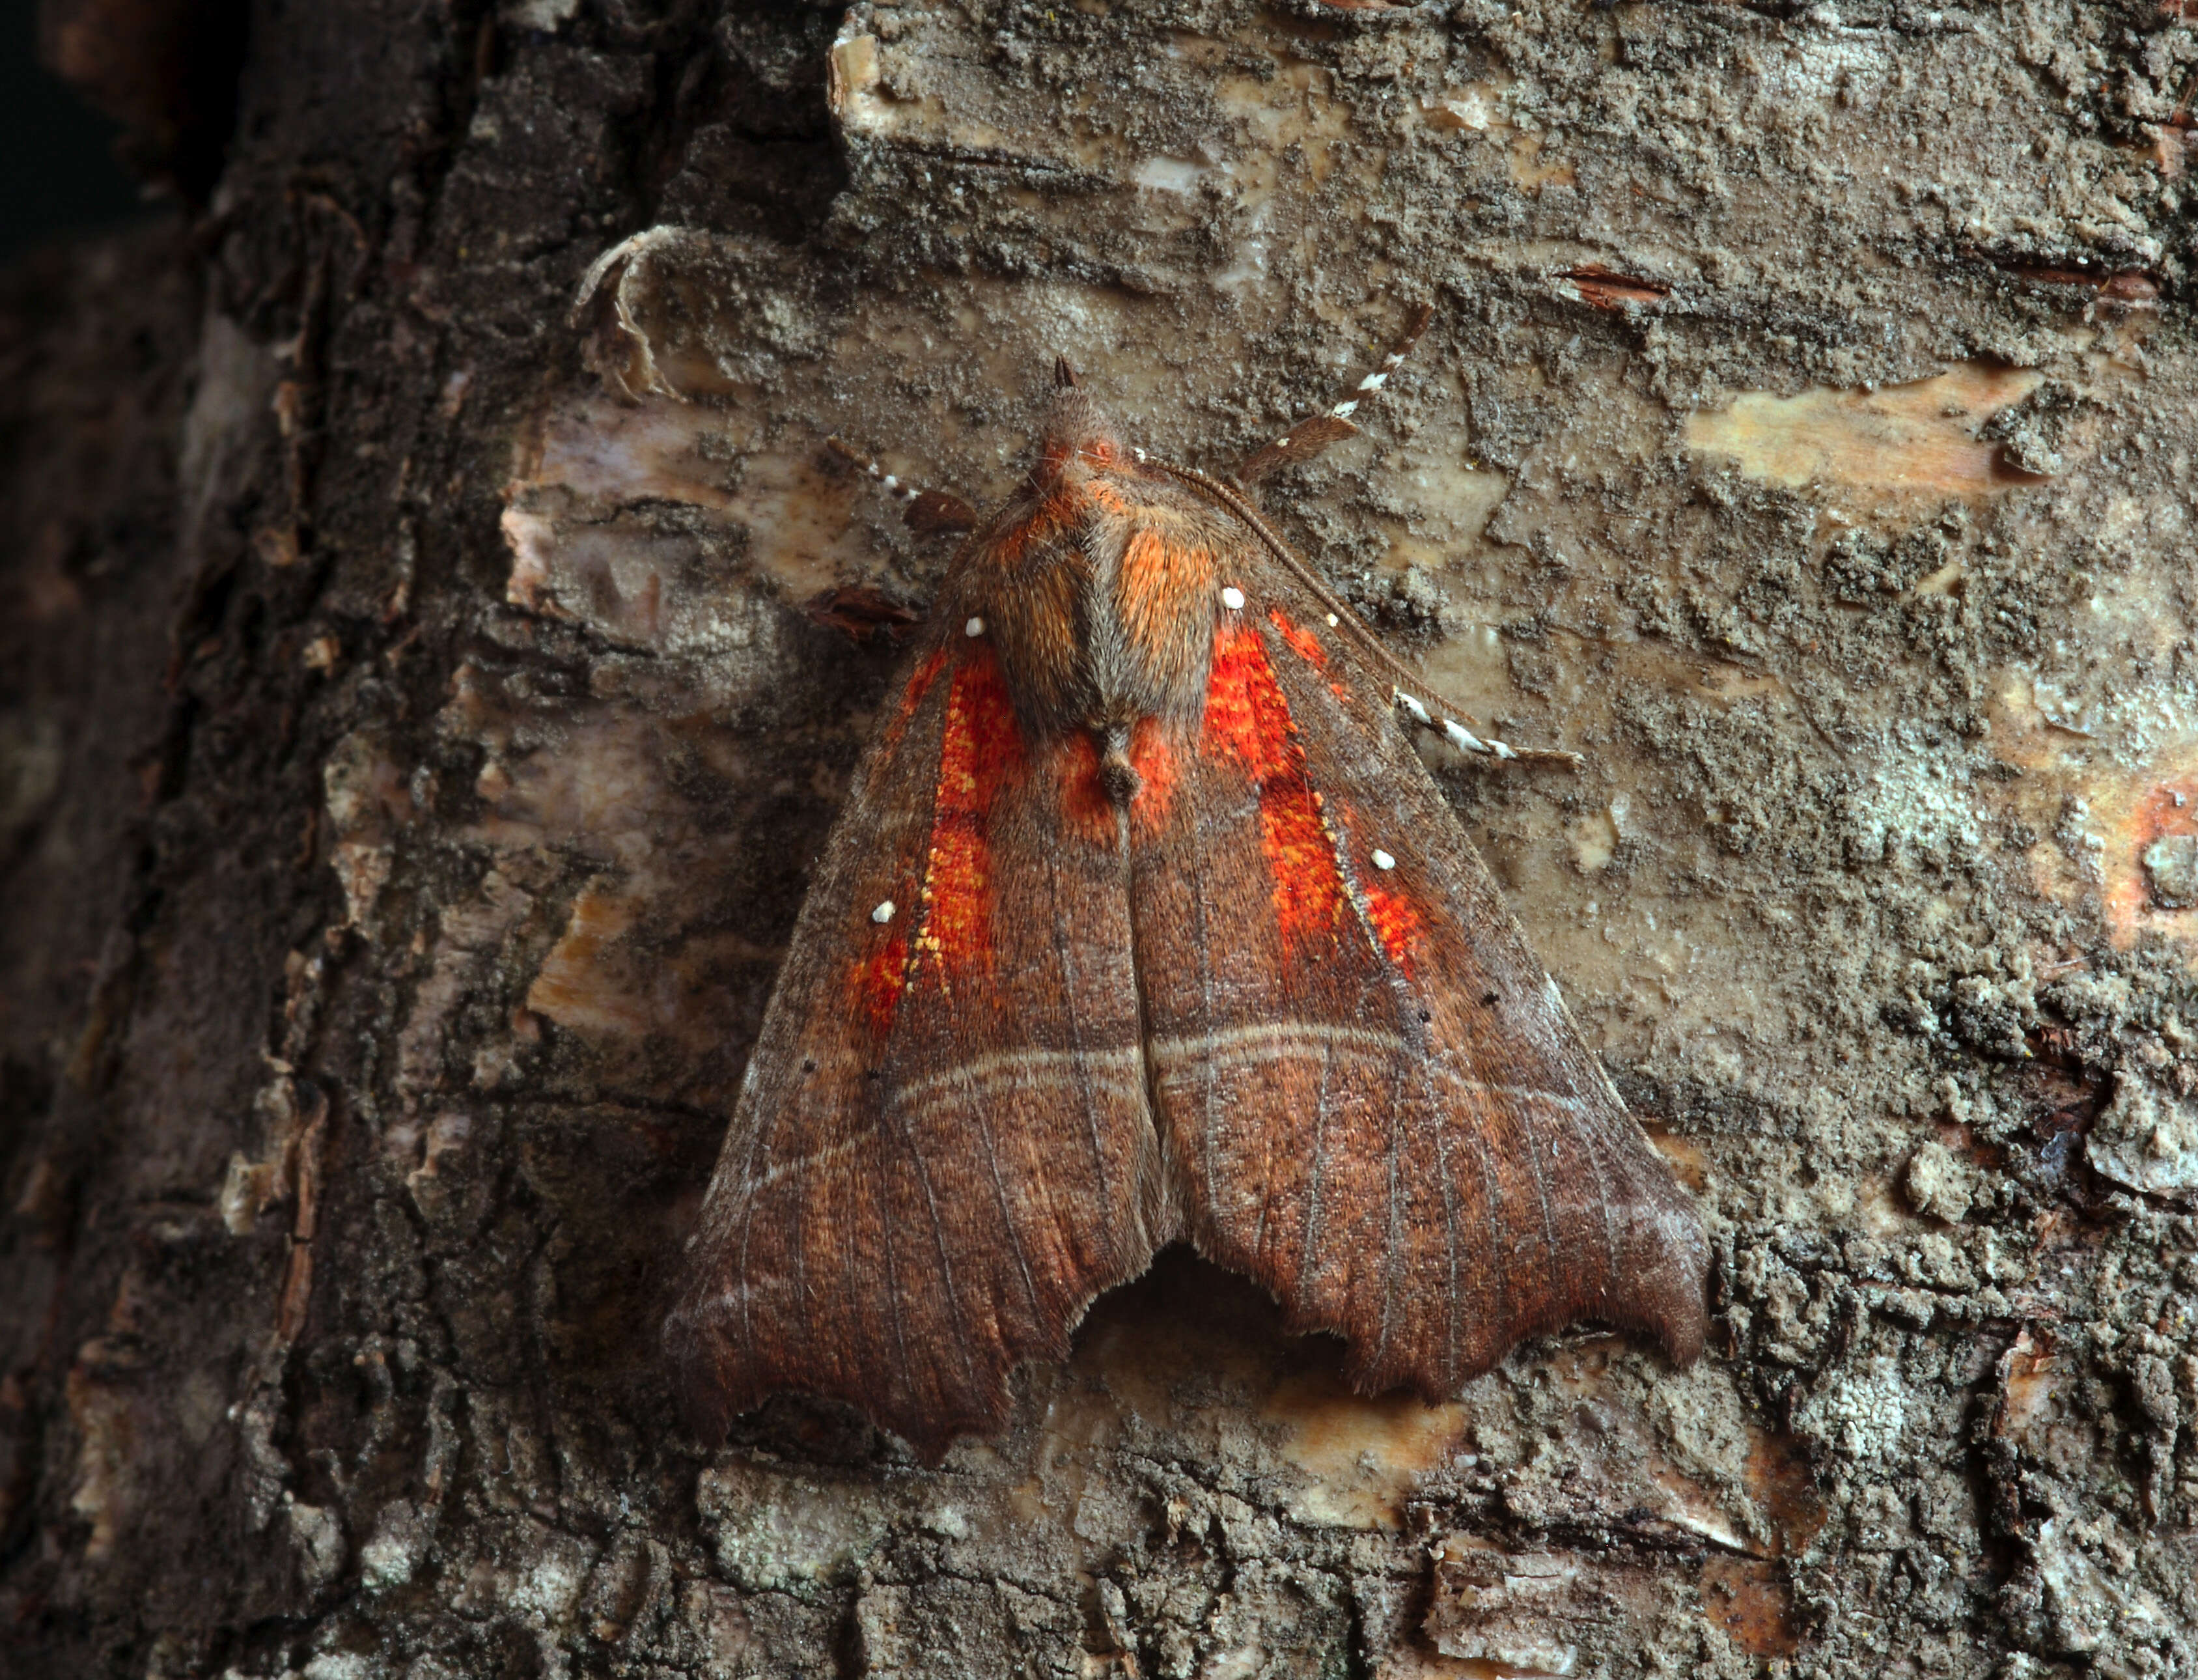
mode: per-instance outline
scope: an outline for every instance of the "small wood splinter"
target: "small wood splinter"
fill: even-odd
[[[1290,1328],[1341,1334],[1352,1386],[1446,1398],[1527,1336],[1585,1320],[1647,1334],[1682,1362],[1703,1346],[1708,1246],[1692,1203],[1624,1107],[1395,715],[1492,759],[1567,759],[1492,741],[1448,712],[1266,522],[1247,486],[1342,435],[1427,324],[1422,310],[1386,361],[1326,414],[1256,453],[1230,480],[1161,462],[1126,445],[1064,363],[1027,477],[988,520],[948,497],[967,530],[825,847],[750,1060],[664,1337],[689,1419],[711,1441],[773,1392],[797,1389],[849,1403],[934,1462],[957,1437],[1005,1425],[1016,1365],[1063,1357],[1089,1303],[1180,1240],[1273,1293]],[[841,448],[897,497],[900,480]]]

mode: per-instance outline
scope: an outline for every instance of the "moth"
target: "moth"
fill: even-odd
[[[1125,442],[1064,363],[1027,477],[988,517],[938,491],[911,498],[912,524],[968,530],[898,678],[811,882],[705,1200],[665,1340],[689,1422],[708,1441],[777,1390],[845,1400],[934,1462],[957,1436],[1001,1428],[1018,1363],[1062,1358],[1087,1305],[1178,1240],[1271,1292],[1292,1329],[1340,1334],[1355,1386],[1446,1397],[1527,1335],[1587,1319],[1653,1335],[1679,1362],[1702,1346],[1707,1247],[1694,1207],[1615,1093],[1396,718],[1397,712],[1494,757],[1518,756],[1431,706],[1416,679],[1275,532],[1251,499],[1254,483],[1357,431],[1351,415],[1400,363],[1428,317],[1422,310],[1388,359],[1347,398],[1220,477],[1163,462]]]

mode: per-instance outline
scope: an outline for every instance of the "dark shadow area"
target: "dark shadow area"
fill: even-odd
[[[7,261],[59,235],[113,226],[148,214],[137,184],[115,160],[113,147],[121,126],[96,113],[38,62],[36,0],[9,0],[0,12],[0,261]]]

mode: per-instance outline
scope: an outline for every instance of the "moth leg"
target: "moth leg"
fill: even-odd
[[[1557,764],[1576,770],[1585,767],[1584,756],[1570,751],[1516,749],[1499,740],[1479,735],[1445,712],[1431,709],[1425,702],[1401,687],[1393,688],[1393,704],[1414,724],[1439,735],[1462,752],[1496,759],[1527,764]]]
[[[903,505],[904,524],[918,535],[974,530],[980,519],[977,510],[962,498],[941,491],[916,488],[885,470],[875,459],[857,451],[835,435],[825,440],[829,448],[875,480]]]
[[[1237,485],[1250,485],[1284,467],[1312,459],[1329,444],[1356,434],[1359,429],[1352,420],[1359,405],[1378,393],[1406,358],[1433,317],[1432,307],[1422,305],[1415,309],[1404,331],[1377,368],[1367,374],[1323,415],[1300,424],[1247,459],[1231,475]]]

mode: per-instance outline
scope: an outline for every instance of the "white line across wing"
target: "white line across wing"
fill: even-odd
[[[896,1105],[905,1110],[946,1095],[1008,1082],[1028,1087],[1075,1083],[1088,1078],[1096,1088],[1123,1086],[1143,1092],[1143,1056],[1137,1046],[1131,1046],[1080,1051],[1030,1049],[1001,1051],[978,1056],[900,1087],[893,1096]],[[1128,1076],[1126,1080],[1107,1078],[1109,1073]]]
[[[1088,1084],[1094,1093],[1141,1105],[1144,1100],[1143,1057],[1135,1046],[1078,1052],[1035,1049],[994,1052],[963,1062],[898,1089],[888,1100],[903,1116],[951,1097],[983,1098],[1003,1084],[1020,1092]],[[1212,1061],[1241,1065],[1274,1061],[1321,1049],[1370,1061],[1387,1061],[1411,1048],[1400,1035],[1375,1029],[1314,1023],[1274,1022],[1230,1029],[1218,1033],[1160,1038],[1150,1042],[1150,1056],[1160,1073]],[[817,1151],[778,1160],[741,1186],[742,1200],[803,1170],[831,1164],[869,1143],[886,1125],[878,1119]],[[1583,1113],[1591,1106],[1578,1098],[1537,1088],[1488,1084],[1438,1064],[1434,1071],[1453,1086],[1486,1092],[1522,1106],[1541,1104]]]
[[[903,1116],[951,1096],[984,1096],[989,1090],[1007,1083],[1023,1091],[1089,1084],[1096,1093],[1143,1106],[1145,1096],[1142,1053],[1136,1046],[1081,1052],[1044,1050],[1003,1051],[977,1057],[892,1091],[887,1101]],[[822,1148],[780,1159],[742,1183],[738,1195],[742,1200],[805,1169],[829,1166],[869,1144],[887,1127],[882,1118],[869,1122]]]
[[[1384,1060],[1411,1048],[1400,1035],[1375,1029],[1312,1023],[1276,1022],[1236,1028],[1212,1034],[1158,1038],[1151,1042],[1152,1058],[1164,1074],[1175,1066],[1207,1061],[1253,1063],[1280,1060],[1318,1048]],[[1578,1098],[1533,1087],[1492,1084],[1438,1065],[1436,1070],[1448,1083],[1459,1087],[1484,1091],[1522,1105],[1540,1103],[1580,1113],[1590,1106]]]

